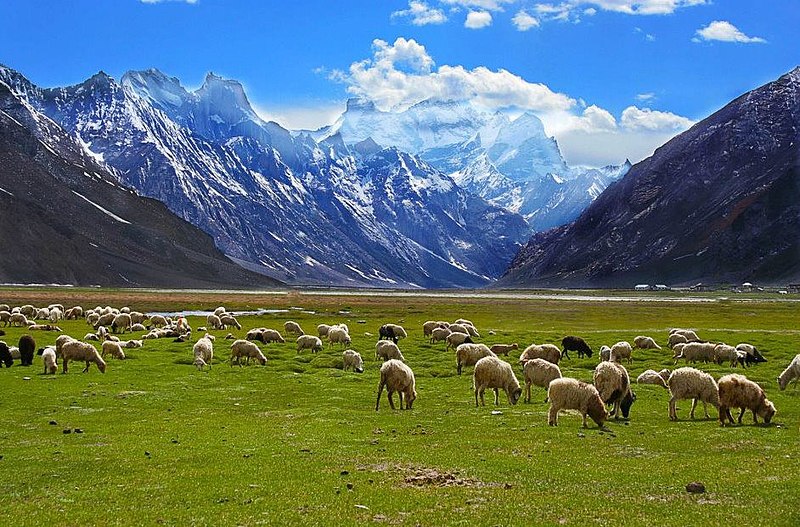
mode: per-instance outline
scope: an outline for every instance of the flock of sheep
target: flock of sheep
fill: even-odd
[[[589,417],[601,428],[609,416],[608,405],[614,418],[628,418],[635,396],[629,374],[622,362],[632,363],[634,349],[662,349],[651,337],[637,336],[631,344],[625,341],[599,348],[600,361],[594,370],[591,383],[562,376],[558,363],[574,350],[580,358],[593,356],[592,348],[579,336],[566,336],[559,347],[552,344],[531,344],[520,353],[519,362],[525,386],[525,401],[530,402],[532,385],[545,388],[550,406],[547,423],[555,427],[560,410],[575,409],[582,415],[584,428]],[[160,315],[148,315],[125,308],[98,307],[84,311],[79,305],[66,310],[58,303],[39,309],[31,305],[16,307],[0,304],[0,324],[24,327],[31,331],[62,331],[56,324],[62,319],[84,319],[94,330],[79,340],[64,334],[57,337],[54,345],[39,349],[46,374],[56,374],[59,358],[65,374],[70,361],[85,362],[85,373],[93,363],[102,373],[106,371],[105,355],[121,360],[125,358],[124,349],[141,347],[147,339],[172,338],[179,342],[191,342],[192,329],[185,317],[173,319]],[[720,424],[733,423],[730,408],[740,408],[739,424],[746,410],[751,410],[756,423],[759,416],[768,424],[777,411],[760,386],[739,374],[725,375],[717,381],[706,372],[687,366],[675,370],[645,371],[636,379],[639,384],[656,384],[670,391],[669,418],[676,420],[676,400],[692,399],[691,418],[699,401],[703,403],[706,419],[708,415],[706,403],[718,408]],[[446,342],[446,350],[455,349],[456,371],[460,375],[465,367],[473,367],[473,387],[476,406],[484,403],[485,389],[493,389],[495,404],[499,404],[499,389],[504,391],[510,404],[517,404],[523,390],[511,364],[499,357],[519,348],[518,344],[496,344],[491,346],[473,341],[481,335],[471,320],[459,319],[454,322],[426,321],[421,330],[431,343]],[[411,409],[417,395],[415,378],[398,345],[398,341],[409,336],[404,327],[394,324],[383,324],[379,329],[379,339],[375,347],[375,361],[382,361],[376,406],[378,411],[384,387],[391,408],[395,409],[393,394],[398,392],[400,408]],[[676,365],[683,358],[687,363],[712,362],[745,366],[766,360],[754,346],[744,343],[735,346],[702,341],[692,330],[672,329],[667,339]],[[215,337],[207,331],[243,328],[234,315],[220,307],[206,317],[206,326],[196,329],[204,335],[192,344],[193,363],[198,369],[211,368],[214,356]],[[347,324],[317,325],[317,335],[306,334],[297,322],[286,321],[283,333],[295,336],[296,350],[316,352],[324,349],[323,339],[330,345],[350,346],[352,341]],[[244,339],[237,339],[230,332],[225,338],[233,341],[230,347],[230,365],[248,363],[252,359],[262,365],[268,361],[256,343],[287,342],[279,331],[262,327],[249,330]],[[31,335],[23,335],[17,347],[10,347],[0,340],[0,363],[10,367],[16,358],[23,365],[32,365],[35,342]],[[343,369],[363,373],[365,365],[361,354],[352,349],[344,349],[342,356]],[[800,357],[799,353],[777,379],[783,391],[789,382],[800,379]],[[140,340],[122,341],[116,334],[147,330]],[[91,341],[101,342],[99,351]],[[46,325],[35,320],[48,320]]]

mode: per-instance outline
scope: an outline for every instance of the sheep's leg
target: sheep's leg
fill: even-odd
[[[480,386],[479,390],[480,394],[481,406],[485,406],[485,400],[484,398],[485,388],[484,386]]]
[[[380,410],[379,409],[379,404],[382,393],[384,386],[384,384],[382,380],[379,384],[379,386],[376,403],[376,411]]]
[[[530,403],[531,395],[531,383],[530,383],[526,381],[525,388],[525,401],[526,403]]]
[[[742,420],[743,416],[746,411],[746,409],[747,408],[743,407],[740,409],[740,413],[738,417],[738,424],[742,424]]]
[[[707,409],[707,403],[704,401],[702,401],[703,405],[704,412],[705,416],[705,419],[710,419],[710,416]]]
[[[565,347],[564,351],[563,349],[560,356],[563,360],[565,358],[569,360],[570,358],[568,354],[568,351]]]
[[[499,405],[499,392],[498,388],[494,388],[494,402],[495,406]]]
[[[84,369],[81,371],[84,373],[88,372],[89,366],[90,366],[90,362],[88,361],[86,361],[86,365]]]
[[[692,419],[696,418],[694,416],[694,414],[697,404],[697,399],[693,397],[692,402],[690,414],[690,418]]]
[[[457,365],[457,371],[458,375],[461,375],[462,373],[462,366],[461,362],[458,362]]]
[[[758,421],[756,411],[755,409],[752,409],[754,424],[758,424]]]
[[[677,420],[676,409],[676,400],[673,396],[669,402],[669,419],[674,421]]]
[[[582,424],[583,428],[588,428],[587,419],[587,415],[588,414],[584,413],[582,415]]]
[[[558,409],[554,406],[556,405],[551,404],[548,414],[548,424],[551,426],[557,426]]]
[[[398,394],[399,400],[399,404],[400,410],[403,410],[404,408],[404,396],[403,391],[399,391]]]
[[[63,366],[63,374],[67,374],[68,372],[68,359],[66,358],[62,358]]]

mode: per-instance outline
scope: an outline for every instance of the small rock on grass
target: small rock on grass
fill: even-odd
[[[687,484],[685,488],[687,492],[697,494],[701,493],[705,493],[705,487],[703,483],[699,482],[692,482]]]

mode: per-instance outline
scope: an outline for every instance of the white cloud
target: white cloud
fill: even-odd
[[[758,37],[749,37],[728,21],[713,21],[707,26],[696,31],[696,36],[692,39],[694,42],[707,41],[736,42],[741,43],[766,43],[765,39]]]
[[[492,15],[487,11],[470,11],[467,15],[464,25],[464,27],[471,29],[481,29],[489,26],[492,22]]]
[[[647,108],[642,109],[635,106],[628,106],[622,113],[620,122],[623,127],[629,130],[634,130],[658,132],[684,130],[693,125],[694,121],[684,117],[668,112],[658,111]]]
[[[560,0],[558,1],[542,1],[534,5],[534,11],[547,20],[565,21],[570,20],[574,22],[580,21],[580,15],[593,16],[600,10],[632,15],[670,15],[679,9],[693,6],[711,4],[710,0]]]
[[[391,14],[392,18],[410,17],[412,24],[419,26],[434,24],[441,24],[447,21],[445,13],[440,9],[434,8],[422,1],[410,0],[408,9],[396,11]]]
[[[254,109],[259,116],[266,121],[273,121],[290,130],[314,130],[332,123],[340,116],[345,109],[345,103],[320,102],[316,104],[291,107],[275,107],[267,108],[254,104]]]
[[[529,14],[525,10],[521,10],[515,14],[516,15],[512,18],[512,22],[518,31],[526,31],[534,27],[539,27],[540,23],[537,19]]]
[[[651,92],[646,92],[648,93],[642,93],[635,96],[636,100],[645,102],[646,101],[651,101],[655,100],[656,96],[655,93]]]
[[[503,4],[508,4],[513,3],[517,0],[441,0],[443,4],[450,5],[470,10],[477,9],[492,11],[503,11]]]
[[[590,16],[594,16],[597,12],[598,11],[594,8],[590,7],[591,8],[587,8],[583,11],[584,15]]]

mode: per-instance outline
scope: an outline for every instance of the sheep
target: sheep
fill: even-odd
[[[63,312],[59,309],[55,307],[50,310],[49,318],[50,322],[55,323],[64,318]]]
[[[106,364],[94,346],[74,339],[64,343],[61,349],[62,363],[62,370],[64,374],[68,373],[68,364],[70,360],[79,361],[85,361],[86,365],[82,373],[88,372],[91,363],[95,363],[98,369],[101,373],[105,373],[106,369]]]
[[[554,380],[562,377],[560,369],[557,365],[543,359],[535,358],[527,361],[523,367],[523,374],[525,382],[525,402],[530,404],[531,398],[531,385],[542,387],[547,391],[550,383]],[[546,397],[545,402],[548,402]]]
[[[646,336],[638,336],[634,338],[634,346],[639,349],[654,349],[659,350],[663,349],[650,337]]]
[[[705,362],[714,362],[714,351],[717,344],[705,342],[690,342],[682,345],[676,345],[674,351],[679,354],[673,356],[674,360],[674,364],[677,364],[679,359],[683,358],[687,362],[694,363],[698,361]]]
[[[508,356],[509,352],[518,349],[518,343],[514,343],[510,344],[496,344],[491,346],[490,349],[496,355],[501,355]]]
[[[452,323],[454,324],[450,324],[449,329],[453,332],[458,332],[467,334],[471,336],[472,336],[469,331],[466,324]]]
[[[0,311],[10,311],[10,305],[8,304],[2,303],[4,304],[0,304]]]
[[[124,334],[126,330],[130,330],[132,323],[130,315],[125,313],[120,314],[115,316],[111,323],[111,331],[114,333],[120,332]]]
[[[379,329],[379,340],[391,340],[396,343],[399,339],[403,338],[407,338],[407,333],[403,327],[395,324],[383,324]]]
[[[683,334],[673,333],[675,334],[670,334],[668,340],[668,344],[670,348],[674,348],[678,344],[684,344],[690,342]]]
[[[593,352],[590,347],[583,338],[575,336],[567,336],[562,339],[563,350],[561,353],[561,358],[565,358],[569,359],[568,351],[577,351],[579,358],[583,358],[584,355],[591,357]]]
[[[19,327],[25,327],[29,325],[27,317],[21,313],[12,313],[9,318],[8,325]]]
[[[465,343],[474,343],[468,333],[455,332],[451,332],[445,339],[447,344],[445,350],[452,348],[454,349],[458,346]]]
[[[739,356],[736,349],[732,346],[723,343],[719,343],[714,348],[713,355],[713,359],[716,364],[722,364],[723,361],[727,361],[730,365],[730,367],[735,367],[739,360]]]
[[[611,348],[610,356],[608,361],[615,362],[620,362],[622,358],[627,360],[630,365],[632,362],[632,348],[630,344],[626,341],[621,341],[614,344]]]
[[[403,361],[405,360],[397,345],[391,341],[379,341],[376,345],[376,360],[381,360],[385,361],[393,359]]]
[[[237,338],[231,333],[227,333],[225,337],[224,336],[224,340],[234,340]]]
[[[596,388],[592,385],[573,378],[562,377],[551,381],[548,388],[548,397],[550,404],[548,415],[548,425],[557,427],[558,421],[558,411],[566,409],[578,410],[581,414],[583,419],[583,427],[587,429],[587,414],[601,429],[608,416],[606,408]]]
[[[524,350],[520,356],[519,363],[523,366],[529,360],[536,358],[540,358],[548,361],[554,364],[558,364],[561,356],[561,351],[557,346],[550,344],[546,344],[540,345],[532,344]]]
[[[55,344],[55,348],[57,357],[61,356],[62,349],[64,344],[71,341],[76,340],[72,337],[68,335],[61,335],[56,338]]]
[[[33,317],[36,311],[36,308],[32,305],[28,304],[20,307],[20,311],[19,312],[29,318]]]
[[[669,420],[677,420],[676,400],[693,398],[690,414],[690,418],[694,419],[694,413],[698,400],[702,400],[706,419],[708,419],[707,403],[711,403],[718,409],[720,404],[717,384],[709,374],[691,367],[682,367],[673,371],[667,381],[671,397],[669,403]]]
[[[285,339],[280,334],[277,330],[265,328],[254,328],[246,333],[246,340],[256,340],[266,344],[273,342],[285,343]]]
[[[441,327],[437,327],[432,330],[430,337],[430,343],[434,343],[442,341],[447,339],[448,335],[452,333],[450,329]]]
[[[380,369],[380,379],[375,409],[378,411],[380,399],[384,386],[387,390],[387,396],[390,406],[394,411],[393,393],[398,391],[400,403],[400,409],[403,410],[403,402],[405,397],[405,409],[410,410],[417,395],[415,388],[415,379],[413,371],[406,364],[399,360],[391,359],[383,363]]]
[[[659,373],[649,368],[637,377],[637,383],[642,384],[655,384],[667,388],[666,380],[667,380],[671,371],[667,369],[662,369]]]
[[[472,337],[480,338],[480,334],[474,326],[469,324],[462,324],[465,329],[466,329],[468,334]]]
[[[53,346],[47,346],[42,352],[42,357],[44,368],[43,372],[45,375],[50,374],[55,374],[58,368],[55,347]]]
[[[233,315],[228,314],[224,314],[220,317],[220,321],[222,325],[222,329],[226,329],[231,326],[237,327],[237,330],[241,330],[241,325],[238,321]]]
[[[329,329],[328,335],[328,339],[331,347],[335,344],[341,344],[344,346],[349,346],[351,343],[351,339],[347,331],[342,327],[334,326]]]
[[[30,324],[27,329],[31,331],[51,331],[62,332],[63,330],[58,326],[51,324]]]
[[[738,350],[747,352],[746,363],[748,364],[752,363],[767,362],[767,361],[755,346],[745,343],[741,343],[736,346],[737,351]]]
[[[0,322],[2,322],[4,327],[7,327],[10,323],[10,319],[12,314],[7,310],[0,310]]]
[[[475,327],[475,324],[471,321],[467,319],[459,318],[453,323],[458,324],[467,325]]]
[[[133,323],[130,328],[131,332],[137,332],[146,331],[146,330],[145,326],[140,323]]]
[[[18,346],[20,353],[21,366],[33,366],[33,359],[36,348],[35,340],[29,335],[24,335],[19,338]]]
[[[305,333],[297,322],[291,321],[286,321],[284,324],[284,329],[287,334],[304,335]]]
[[[86,317],[86,321],[89,326],[94,327],[100,318],[98,314],[91,312],[92,313],[87,313]]]
[[[205,336],[201,338],[193,345],[194,365],[201,371],[206,364],[211,369],[213,358],[213,342],[206,333]]]
[[[38,308],[34,314],[33,319],[49,319],[50,312],[50,308]]]
[[[104,341],[107,339],[108,333],[106,327],[101,325],[96,328],[96,333],[100,341]]]
[[[487,388],[493,388],[495,396],[495,405],[499,404],[499,389],[503,389],[507,396],[508,400],[511,405],[515,405],[523,392],[510,364],[500,359],[493,354],[484,357],[477,361],[473,375],[473,384],[475,395],[475,403],[477,408],[479,396],[482,407],[485,406],[484,393]]]
[[[14,360],[8,346],[4,341],[0,341],[0,363],[9,369],[13,364]]]
[[[110,341],[106,341],[102,343],[102,351],[101,356],[104,357],[108,353],[113,357],[120,360],[124,360],[125,356],[124,352],[118,342]]]
[[[458,375],[461,375],[463,366],[474,366],[481,358],[488,357],[496,357],[496,355],[484,344],[465,343],[460,345],[456,348],[457,368]]]
[[[796,390],[798,380],[800,377],[800,353],[794,357],[790,363],[777,378],[780,390],[783,392],[791,380]]]
[[[249,366],[250,357],[256,359],[263,366],[268,361],[256,344],[247,340],[239,339],[233,342],[231,346],[231,356],[230,363],[231,367],[235,358],[237,363],[241,368],[241,359],[243,356],[246,360],[246,362]]]
[[[738,418],[738,424],[742,424],[743,415],[747,409],[752,410],[754,423],[758,425],[758,415],[763,418],[765,424],[769,424],[776,412],[774,405],[766,397],[764,390],[756,383],[739,374],[729,374],[720,378],[718,382],[719,398],[719,420],[721,426],[725,426],[726,419],[733,425],[733,418],[730,412],[730,408],[741,408]]]
[[[206,316],[206,322],[207,326],[214,330],[220,330],[225,329],[220,319],[220,317],[213,313]]]
[[[157,328],[161,328],[167,326],[167,320],[165,316],[159,315],[152,315],[150,318],[150,326]]]
[[[116,317],[115,313],[109,313],[100,316],[94,326],[96,330],[98,326],[107,326],[111,325]]]
[[[217,316],[221,316],[223,314],[227,312],[225,307],[223,306],[219,306],[214,310],[213,314]]]
[[[131,318],[132,324],[143,324],[147,317],[146,315],[140,312],[136,311],[131,311],[129,314]]]
[[[693,330],[682,329],[678,328],[674,328],[670,330],[669,335],[673,335],[677,334],[682,336],[687,339],[687,342],[696,342],[701,340]]]
[[[434,330],[438,328],[441,329],[445,328],[444,323],[439,321],[434,321],[430,320],[423,323],[423,332],[424,336],[431,336]]]
[[[343,352],[343,370],[346,371],[351,368],[355,373],[363,373],[364,370],[363,365],[363,361],[361,355],[357,352],[351,349],[348,349]]]
[[[304,349],[311,349],[312,353],[313,352],[323,351],[323,345],[321,339],[312,335],[300,335],[296,340],[298,353]]]
[[[323,337],[327,337],[328,332],[331,326],[326,324],[319,324],[317,327],[318,336],[321,338]]]
[[[636,399],[635,393],[631,391],[629,374],[625,368],[621,364],[611,361],[605,361],[598,364],[595,369],[593,375],[593,383],[605,404],[613,404],[613,410],[611,414],[615,419],[619,419],[621,409],[623,419],[627,419],[632,405]]]
[[[610,360],[611,348],[605,345],[602,345],[599,351],[600,360],[601,362]]]
[[[143,341],[141,340],[131,340],[127,341],[122,341],[118,342],[119,346],[122,348],[126,348],[130,349],[135,348],[139,348],[143,347]]]

